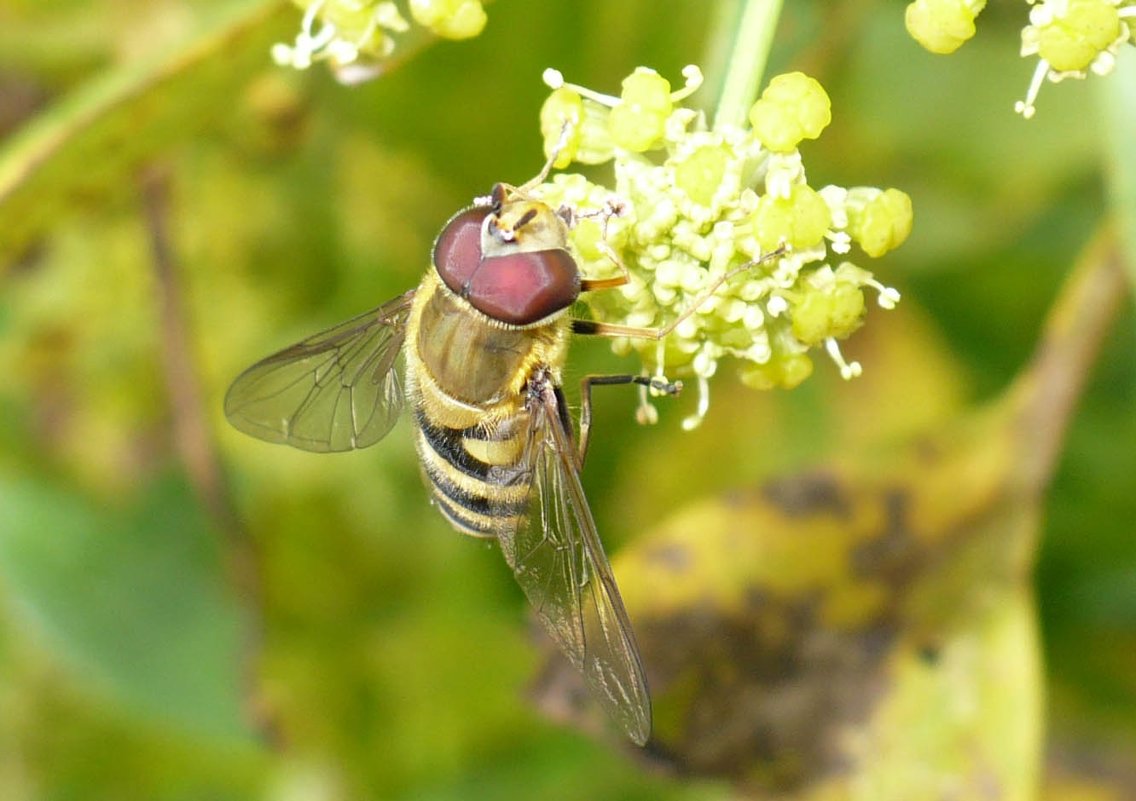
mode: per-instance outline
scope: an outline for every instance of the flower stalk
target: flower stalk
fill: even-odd
[[[781,0],[744,0],[738,25],[733,26],[733,35],[723,83],[716,106],[712,128],[717,131],[726,126],[740,127],[744,124],[748,110],[756,97],[760,86],[782,6]]]

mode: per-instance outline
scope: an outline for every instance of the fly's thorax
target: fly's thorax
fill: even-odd
[[[432,271],[427,273],[417,291],[408,326],[407,351],[407,383],[412,402],[422,404],[430,418],[450,428],[463,429],[488,421],[502,420],[520,413],[524,405],[524,389],[532,373],[539,367],[547,367],[558,377],[566,355],[571,320],[560,314],[545,323],[521,327],[505,324],[480,312],[452,291]]]

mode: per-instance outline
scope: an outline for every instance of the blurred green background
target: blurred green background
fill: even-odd
[[[523,182],[540,167],[541,70],[553,65],[571,81],[610,92],[637,65],[650,65],[677,84],[683,65],[720,60],[708,4],[643,0],[491,4],[485,34],[467,43],[434,43],[377,81],[347,89],[318,67],[299,75],[272,66],[267,46],[294,36],[300,13],[283,3],[0,0],[0,686],[0,799],[722,799],[734,792],[724,781],[651,771],[612,744],[546,721],[524,697],[539,664],[520,593],[494,546],[456,536],[428,505],[405,422],[376,449],[321,457],[255,442],[227,427],[220,410],[225,387],[242,368],[273,350],[415,286],[441,223],[496,181]],[[822,359],[812,379],[789,394],[752,393],[726,370],[713,382],[710,416],[697,432],[679,430],[694,398],[664,402],[657,427],[634,425],[635,392],[601,389],[585,485],[608,550],[613,555],[694,500],[832,458],[845,458],[942,427],[969,407],[998,395],[1030,355],[1047,309],[1087,241],[1111,212],[1136,213],[1108,202],[1118,145],[1134,142],[1106,111],[1125,96],[1099,79],[1045,87],[1031,123],[1012,114],[1034,66],[1016,56],[1026,4],[995,4],[980,20],[979,36],[951,58],[929,56],[904,34],[901,2],[787,2],[768,74],[799,68],[819,78],[833,99],[833,126],[803,149],[811,184],[898,186],[912,196],[917,222],[908,244],[869,268],[905,296],[896,312],[876,310],[845,351],[865,364],[865,376],[848,384]],[[1048,707],[1049,798],[1136,798],[1136,351],[1129,303],[1096,362],[1047,500],[1036,578]],[[634,369],[599,342],[575,343],[566,384],[586,373]],[[164,224],[172,258],[156,258],[151,235]]]

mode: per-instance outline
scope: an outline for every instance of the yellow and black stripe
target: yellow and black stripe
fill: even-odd
[[[531,475],[517,464],[518,460],[514,455],[521,443],[519,431],[507,432],[498,426],[494,431],[478,425],[465,429],[449,428],[427,420],[423,407],[415,409],[418,449],[426,479],[439,509],[451,524],[461,532],[480,537],[493,537],[502,526],[514,525],[526,514]]]

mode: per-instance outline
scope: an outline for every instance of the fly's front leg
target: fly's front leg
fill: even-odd
[[[570,227],[574,227],[579,219],[601,218],[601,236],[594,246],[620,271],[620,275],[609,278],[597,279],[581,278],[580,292],[586,292],[620,287],[630,283],[630,272],[616,251],[609,245],[607,233],[609,221],[614,217],[621,216],[625,211],[625,204],[617,199],[608,199],[603,207],[594,211],[584,213],[576,212],[569,208],[562,209],[562,216]]]
[[[632,384],[640,386],[659,394],[672,395],[678,394],[682,388],[681,382],[669,382],[665,378],[626,374],[624,375],[586,375],[581,381],[581,408],[579,428],[580,436],[578,462],[582,469],[589,443],[592,413],[591,408],[591,389],[593,385],[623,385]]]

